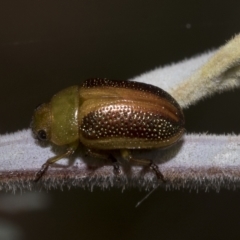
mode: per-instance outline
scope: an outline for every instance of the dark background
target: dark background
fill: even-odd
[[[220,46],[240,31],[239,11],[240,1],[147,1],[142,0],[100,1],[94,0],[90,1],[28,1],[0,1],[0,100],[0,134],[28,128],[32,113],[36,105],[46,101],[56,92],[68,86],[77,84],[89,77],[105,77],[115,79],[128,79],[157,67],[179,61]],[[23,209],[10,213],[1,209],[0,214],[0,236],[5,228],[1,226],[4,221],[18,229],[15,237],[6,239],[156,239],[240,239],[240,192],[223,190],[219,193],[190,190],[170,191],[158,190],[138,208],[133,207],[147,193],[132,189],[122,192],[119,188],[102,191],[96,188],[92,191],[79,189],[52,190],[47,193],[33,193],[41,199],[41,194],[47,198],[48,204],[40,210]],[[240,134],[240,115],[236,108],[240,101],[238,89],[206,100],[185,111],[187,132],[232,133]],[[22,196],[5,194],[0,195],[0,200],[11,197],[30,204],[32,198],[24,198],[25,192]]]

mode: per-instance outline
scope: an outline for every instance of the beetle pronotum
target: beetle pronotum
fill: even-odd
[[[66,152],[48,159],[36,175],[36,181],[40,179],[47,170],[50,165],[61,159],[69,156],[74,153],[80,142],[89,149],[88,153],[93,156],[109,158],[113,162],[114,170],[119,173],[119,166],[117,161],[111,152],[114,150],[119,149],[124,159],[135,162],[142,165],[148,165],[156,174],[158,178],[164,180],[163,176],[159,170],[157,165],[150,160],[133,158],[130,152],[131,149],[143,149],[162,148],[167,147],[175,143],[180,139],[184,132],[184,115],[178,103],[168,93],[157,87],[143,83],[131,81],[120,81],[96,78],[87,80],[80,86],[73,86],[65,89],[54,95],[49,103],[44,103],[35,109],[31,125],[33,133],[39,140],[43,141],[47,140],[59,146],[68,146]],[[99,150],[107,153],[107,155],[100,155]]]

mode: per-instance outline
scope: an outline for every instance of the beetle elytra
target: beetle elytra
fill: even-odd
[[[178,103],[165,91],[157,87],[148,84],[131,81],[120,81],[96,78],[87,80],[80,86],[73,86],[65,89],[54,95],[49,103],[44,103],[35,109],[31,125],[33,133],[39,140],[43,141],[47,140],[54,144],[61,146],[67,146],[66,152],[52,158],[48,159],[41,169],[36,175],[36,180],[40,179],[47,170],[50,165],[61,159],[69,156],[75,152],[80,142],[86,146],[90,155],[102,157],[98,152],[103,150],[108,153],[107,157],[113,162],[114,170],[119,173],[119,167],[116,159],[111,152],[119,149],[124,159],[135,162],[142,165],[148,165],[156,173],[157,177],[163,180],[163,177],[158,168],[152,161],[145,159],[141,160],[133,158],[130,152],[131,149],[143,149],[162,148],[170,146],[178,141],[185,131],[184,126],[185,121],[183,113]]]

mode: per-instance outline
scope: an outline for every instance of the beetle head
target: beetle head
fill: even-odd
[[[32,131],[36,138],[41,141],[47,141],[51,139],[51,127],[50,129],[51,121],[51,116],[50,111],[49,104],[43,103],[45,104],[42,104],[35,109],[34,112],[31,124]]]

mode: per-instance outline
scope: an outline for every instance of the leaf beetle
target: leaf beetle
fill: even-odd
[[[87,147],[88,153],[94,157],[102,157],[110,159],[116,172],[120,172],[118,163],[111,151],[119,149],[124,159],[143,165],[148,165],[155,173],[158,178],[164,181],[164,177],[159,170],[157,165],[150,160],[142,159],[135,159],[131,154],[130,150],[135,149],[143,149],[164,148],[170,146],[178,141],[182,136],[185,131],[184,126],[185,121],[183,113],[179,105],[173,97],[163,90],[155,86],[143,83],[132,81],[111,80],[104,78],[94,78],[86,80],[81,86],[72,86],[61,91],[53,96],[49,103],[44,103],[35,109],[31,125],[32,130],[37,139],[41,141],[49,141],[54,144],[60,146],[67,146],[67,150],[62,154],[53,157],[47,160],[40,170],[36,174],[36,181],[40,179],[47,170],[50,165],[61,159],[69,156],[75,152],[80,142]],[[104,150],[108,155],[102,155],[98,152]]]

